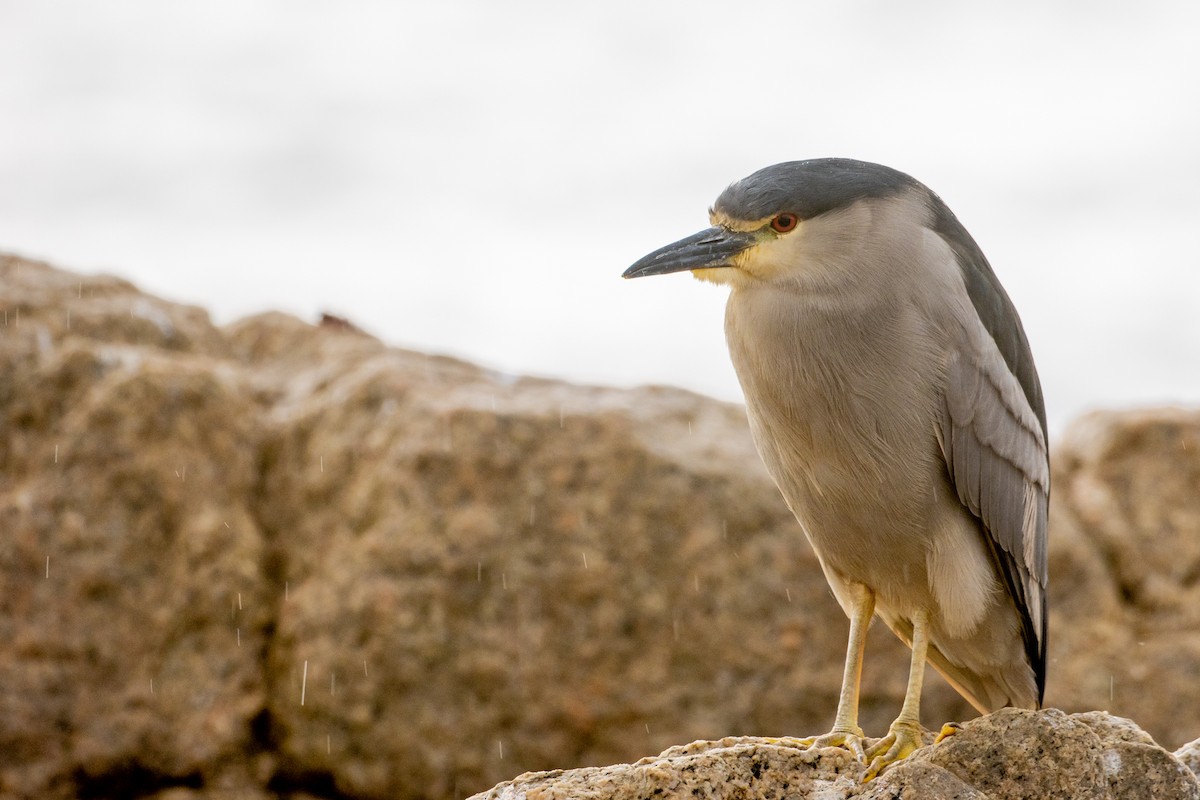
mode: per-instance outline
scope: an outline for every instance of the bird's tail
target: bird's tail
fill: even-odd
[[[927,660],[981,715],[1008,706],[1032,709],[1039,708],[1036,688],[1031,674],[1012,675],[1008,670],[981,675],[967,668],[952,663],[932,644],[927,651]]]

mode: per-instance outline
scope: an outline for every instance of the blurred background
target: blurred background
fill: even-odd
[[[117,273],[155,294],[208,307],[220,323],[274,307],[312,319],[322,310],[343,315],[392,344],[460,356],[500,370],[608,384],[673,383],[733,401],[741,397],[722,342],[723,291],[682,276],[626,284],[619,273],[643,253],[707,225],[706,208],[726,184],[760,167],[783,160],[839,155],[883,162],[912,174],[942,195],[978,240],[1021,311],[1044,382],[1052,431],[1086,408],[1196,401],[1200,396],[1200,273],[1196,249],[1200,176],[1200,4],[1018,3],[988,7],[947,2],[756,3],[680,2],[322,2],[222,0],[200,4],[64,1],[0,3],[0,248],[76,270]]]

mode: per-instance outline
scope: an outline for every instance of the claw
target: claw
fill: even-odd
[[[871,761],[863,777],[864,782],[871,781],[890,765],[906,758],[923,745],[920,726],[895,721],[886,736],[870,747],[866,755]]]
[[[856,727],[852,729],[834,730],[824,735],[797,740],[797,745],[810,750],[831,747],[842,747],[850,750],[862,764],[867,762],[863,744],[865,738],[861,729]]]

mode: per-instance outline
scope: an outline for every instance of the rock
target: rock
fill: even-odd
[[[249,503],[257,481],[258,409],[238,381],[196,350],[223,342],[201,312],[146,298],[127,284],[110,279],[83,279],[10,258],[0,263],[7,320],[0,351],[4,381],[0,401],[5,436],[0,451],[0,641],[0,795],[24,797],[75,797],[102,785],[146,789],[218,780],[228,764],[253,756],[250,722],[264,707],[266,683],[261,661],[272,613],[260,591],[263,541]]]
[[[1200,728],[1200,706],[1166,687],[1182,687],[1194,681],[1200,658],[1200,473],[1200,410],[1164,409],[1123,412],[1094,412],[1073,423],[1054,449],[1050,557],[1050,663],[1047,704],[1068,709],[1101,708],[1135,719],[1158,740],[1176,745],[1193,737]]]
[[[295,343],[280,343],[279,371],[305,390],[294,403],[281,397],[271,414],[273,436],[264,463],[262,513],[272,539],[287,543],[279,575],[292,589],[280,612],[270,671],[278,676],[270,710],[285,768],[328,770],[342,791],[372,796],[399,786],[418,786],[433,796],[459,795],[523,768],[613,761],[696,734],[827,725],[837,693],[846,622],[823,585],[806,579],[819,569],[760,467],[745,435],[741,410],[673,390],[613,391],[492,375],[460,363],[386,351],[363,339],[327,340],[319,357],[305,354],[308,326],[294,325]],[[303,662],[314,690],[304,707],[298,703]],[[810,707],[792,700],[816,694],[823,699]]]
[[[798,748],[792,740],[745,737],[693,743],[632,764],[526,774],[474,796],[471,800],[600,800],[641,800],[648,797],[664,800],[735,796],[744,800],[787,798],[831,800],[903,798],[907,800],[1132,800],[1136,798],[1167,798],[1185,800],[1200,798],[1200,782],[1178,759],[1161,748],[1131,722],[1100,713],[1066,715],[1056,709],[1039,712],[1007,709],[964,724],[959,732],[939,744],[921,749],[871,782],[862,783],[863,768],[847,751],[835,748],[812,751]]]
[[[150,297],[115,277],[76,275],[23,259],[0,255],[0,522],[0,798],[269,796],[462,797],[525,770],[616,763],[681,742],[739,734],[802,735],[827,731],[835,709],[848,626],[796,524],[760,465],[741,408],[661,386],[616,390],[504,375],[452,359],[390,348],[339,319],[313,326],[282,314],[263,314],[220,329],[200,310]],[[1200,713],[1189,693],[1200,658],[1196,617],[1200,415],[1169,410],[1089,416],[1056,450],[1052,518],[1050,703],[1074,710],[1104,707],[1135,717],[1158,740],[1178,744],[1200,731]],[[861,722],[881,734],[901,707],[909,653],[884,627],[874,627],[866,656]],[[928,724],[974,716],[952,689],[930,674],[922,710]],[[928,780],[949,786],[963,778],[927,763]]]
[[[1189,769],[1200,779],[1200,739],[1197,739],[1184,745],[1177,750],[1174,755]]]
[[[964,725],[962,732],[915,756],[948,771],[989,798],[1090,798],[1120,800],[1139,798],[1200,798],[1200,784],[1189,769],[1130,721],[1097,712],[1069,715],[1054,709],[1039,712],[1005,709]],[[894,785],[904,780],[907,762],[883,776]]]

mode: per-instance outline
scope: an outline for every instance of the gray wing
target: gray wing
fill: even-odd
[[[940,439],[950,478],[962,503],[978,518],[1021,617],[1025,648],[1036,678],[1040,705],[1044,690],[1046,663],[1047,514],[1049,491],[1049,471],[1044,403],[1030,349],[1017,313],[977,245],[945,205],[935,201],[936,230],[955,253],[977,320],[967,320],[951,335],[955,343],[947,368]]]

